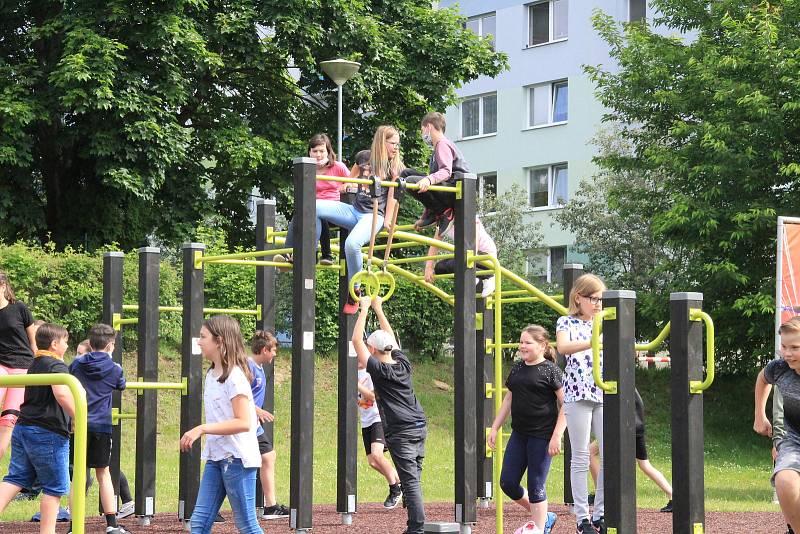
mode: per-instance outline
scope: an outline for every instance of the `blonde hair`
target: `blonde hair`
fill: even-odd
[[[370,164],[372,173],[384,180],[391,180],[396,179],[405,168],[398,145],[395,157],[390,161],[386,147],[386,141],[390,138],[396,135],[399,137],[399,132],[393,126],[383,125],[378,127],[374,135],[370,152]]]
[[[577,301],[577,296],[588,296],[594,293],[604,291],[606,287],[603,281],[598,277],[592,274],[584,274],[575,281],[569,295],[569,302],[568,311],[569,315],[576,315],[580,312],[580,307]]]
[[[555,363],[556,356],[555,353],[555,349],[549,344],[550,340],[549,332],[543,327],[535,324],[532,324],[525,327],[522,331],[522,333],[526,333],[532,337],[537,342],[546,344],[544,355],[545,359]]]
[[[800,334],[800,316],[796,316],[787,321],[781,324],[778,331],[779,335],[790,334],[788,335],[796,334]]]
[[[239,323],[231,317],[226,315],[217,315],[209,318],[203,324],[210,334],[219,341],[220,361],[223,370],[217,382],[224,383],[235,365],[240,367],[244,373],[248,381],[252,381],[252,376],[247,361],[247,357],[240,329]],[[210,369],[214,368],[213,362]]]

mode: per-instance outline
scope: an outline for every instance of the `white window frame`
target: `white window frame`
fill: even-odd
[[[525,95],[527,102],[526,123],[524,129],[536,129],[567,124],[569,120],[569,79],[560,79],[549,82],[537,84],[526,87]],[[536,125],[532,124],[531,110],[531,96],[536,88],[545,86],[549,87],[548,118],[548,122]],[[567,120],[561,121],[554,121],[556,86],[561,84],[566,84],[567,88],[567,100],[568,104],[567,115]]]
[[[529,259],[536,254],[543,254],[545,261],[545,271],[544,276],[546,283],[554,283],[555,278],[554,274],[555,270],[552,263],[553,259],[553,249],[564,249],[564,261],[567,262],[567,247],[563,245],[561,246],[555,246],[546,248],[529,250],[526,256],[525,269],[525,273],[527,277],[531,277],[531,267]],[[536,274],[541,278],[542,274]]]
[[[567,36],[554,39],[554,0],[542,0],[526,4],[526,18],[527,16],[526,27],[527,32],[525,49],[549,45],[550,44],[566,41],[569,37],[569,15],[567,15]],[[531,9],[534,5],[543,4],[548,3],[548,41],[535,44],[531,43]],[[566,13],[570,13],[568,9]]]
[[[482,173],[478,175],[478,194],[479,198],[485,198],[485,178],[490,177],[494,177],[495,190],[495,194],[497,194],[497,182],[498,176],[496,171]]]
[[[495,33],[489,35],[492,35],[492,49],[495,50],[497,45],[496,41],[497,23],[497,19],[496,12],[488,12],[478,15],[472,16],[467,19],[467,22],[478,21],[478,25],[479,27],[477,35],[480,37],[486,37],[483,26],[484,20],[489,17],[495,17]]]
[[[459,121],[461,129],[460,134],[460,140],[466,140],[492,136],[497,135],[497,119],[495,125],[495,132],[484,133],[484,115],[484,102],[487,97],[495,97],[496,108],[500,108],[497,104],[497,92],[464,97],[459,104]],[[478,134],[466,136],[464,135],[463,126],[463,103],[477,99],[479,103],[478,113],[479,123]]]
[[[527,185],[528,209],[532,211],[539,211],[557,209],[563,208],[564,204],[556,204],[554,183],[556,175],[555,170],[566,166],[567,172],[567,202],[569,199],[569,166],[567,162],[561,162],[543,166],[527,167]],[[531,186],[532,184],[531,179],[533,171],[538,171],[543,169],[547,169],[548,194],[548,204],[544,206],[534,206],[530,205],[532,189]]]

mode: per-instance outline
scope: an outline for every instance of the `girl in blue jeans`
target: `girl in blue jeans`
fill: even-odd
[[[511,499],[530,512],[532,519],[516,530],[514,534],[549,534],[556,520],[556,514],[549,512],[545,486],[551,463],[551,457],[559,454],[566,421],[560,406],[563,402],[564,394],[561,371],[555,363],[555,354],[549,343],[549,335],[546,329],[538,325],[530,325],[521,332],[519,347],[520,360],[512,368],[506,381],[507,392],[487,438],[487,445],[491,450],[495,447],[497,435],[510,413],[512,420],[512,432],[505,450],[500,481],[501,488]],[[520,480],[527,469],[527,491],[521,487]]]
[[[263,534],[256,517],[255,494],[256,474],[261,462],[256,433],[257,421],[250,383],[252,379],[238,322],[227,315],[209,317],[200,329],[199,346],[203,357],[212,362],[204,383],[204,402],[205,422],[186,432],[180,440],[180,449],[186,453],[201,435],[207,435],[201,457],[206,463],[195,507],[191,517],[191,533],[196,534],[210,533],[215,519],[225,497],[229,499],[237,529],[243,534]]]

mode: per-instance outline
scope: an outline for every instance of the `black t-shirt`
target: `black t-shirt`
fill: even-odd
[[[378,405],[386,436],[388,437],[397,432],[408,429],[425,427],[426,423],[426,418],[423,410],[414,393],[412,382],[412,369],[409,359],[399,350],[392,350],[392,357],[396,362],[392,364],[383,363],[373,356],[368,359],[366,368],[371,376]]]
[[[512,394],[511,411],[511,425],[513,430],[527,436],[537,437],[550,440],[558,417],[559,409],[558,402],[555,392],[563,387],[563,380],[562,373],[558,366],[547,359],[540,363],[535,365],[528,365],[523,361],[517,362],[512,368],[506,381],[506,386]]]
[[[361,213],[372,213],[373,199],[370,194],[369,189],[364,189],[364,187],[370,188],[368,186],[359,186],[356,194],[352,201],[352,205]],[[385,215],[386,206],[390,187],[382,186],[378,199],[378,211],[381,216]]]
[[[71,420],[57,401],[50,386],[26,386],[25,391],[25,397],[20,409],[20,414],[17,424],[37,426],[65,436],[69,436],[71,427]],[[33,363],[28,371],[29,375],[36,374],[69,373],[68,367],[63,361],[50,356],[40,356],[35,358]]]
[[[0,364],[8,368],[28,369],[33,362],[33,354],[26,330],[34,321],[32,314],[24,303],[18,301],[10,304],[0,310]]]

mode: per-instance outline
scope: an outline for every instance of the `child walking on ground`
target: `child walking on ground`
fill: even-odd
[[[538,325],[528,325],[520,335],[519,352],[521,359],[512,367],[505,384],[508,390],[487,438],[487,444],[490,449],[495,449],[497,435],[510,413],[512,420],[512,432],[505,450],[500,480],[500,485],[506,495],[531,513],[531,520],[516,530],[514,534],[549,534],[556,521],[556,514],[548,511],[546,484],[552,457],[560,453],[562,439],[566,423],[561,406],[564,396],[561,371],[555,363],[555,354],[549,343],[550,338],[547,330]],[[527,469],[527,491],[521,487],[520,480]]]
[[[248,365],[252,375],[251,388],[257,417],[260,424],[256,427],[256,432],[259,450],[261,456],[260,479],[264,500],[264,507],[262,519],[268,520],[279,519],[289,517],[289,510],[285,505],[277,503],[275,489],[275,472],[276,452],[262,425],[266,422],[272,423],[275,415],[263,409],[267,382],[267,378],[262,366],[273,362],[278,350],[278,342],[274,335],[270,332],[258,330],[254,334],[251,343],[252,357],[248,358]]]
[[[209,534],[225,496],[229,499],[237,529],[243,534],[263,534],[256,515],[255,498],[255,486],[256,472],[262,463],[255,430],[258,425],[250,383],[252,379],[238,322],[229,316],[217,315],[205,321],[200,330],[198,344],[203,357],[212,362],[204,383],[204,406],[205,422],[184,433],[180,441],[180,449],[187,452],[201,435],[208,435],[200,457],[206,462],[195,507],[191,517],[191,533],[196,534]]]
[[[74,402],[68,386],[64,385],[30,386],[25,389],[24,400],[20,408],[20,415],[11,437],[12,450],[8,473],[0,484],[0,513],[4,510],[13,497],[24,487],[31,487],[37,478],[42,488],[40,509],[41,519],[39,530],[40,534],[54,534],[61,497],[69,494],[70,485],[69,470],[69,438],[75,413]],[[37,351],[33,362],[28,370],[28,374],[68,373],[68,369],[62,358],[68,347],[68,335],[66,329],[58,325],[44,323],[36,333],[36,344],[43,349]]]
[[[126,383],[122,367],[113,361],[111,355],[114,349],[116,332],[111,326],[104,324],[95,324],[88,333],[90,352],[77,357],[69,366],[69,370],[81,383],[86,391],[88,413],[87,434],[87,468],[94,468],[99,488],[100,499],[107,525],[106,534],[124,534],[129,532],[117,524],[117,504],[109,468],[112,448],[112,419],[111,415],[112,393],[116,390],[125,390]]]
[[[664,475],[656,468],[651,463],[648,458],[645,436],[644,415],[644,404],[639,392],[635,388],[635,415],[636,451],[635,455],[638,467],[649,478],[664,492],[668,500],[667,504],[659,510],[660,512],[667,513],[672,513],[672,489],[671,485]],[[599,446],[595,440],[590,447],[590,471],[596,487],[600,469]]]
[[[365,366],[373,381],[376,400],[381,414],[388,447],[401,482],[408,514],[406,534],[423,534],[425,516],[420,479],[425,452],[425,441],[427,434],[427,421],[423,410],[414,392],[412,381],[412,370],[410,362],[403,352],[399,350],[394,333],[383,311],[380,296],[371,301],[369,297],[361,297],[359,314],[354,328],[352,341],[361,365]],[[371,305],[379,322],[380,329],[372,332],[365,342],[363,334]]]
[[[755,386],[755,412],[753,428],[757,433],[772,437],[772,427],[765,413],[767,400],[773,385],[777,387],[783,398],[784,429],[785,433],[777,446],[777,456],[771,481],[776,489],[781,509],[787,522],[794,531],[800,531],[800,317],[794,317],[779,327],[781,359],[772,360],[758,375]]]
[[[358,369],[358,404],[360,421],[362,429],[362,437],[369,465],[385,477],[389,486],[389,493],[383,504],[386,509],[393,509],[401,502],[402,490],[397,472],[392,464],[384,457],[385,441],[385,435],[378,407],[375,402],[374,386],[370,375],[367,371],[365,366],[359,362]]]
[[[598,440],[601,459],[603,450],[603,400],[602,391],[594,382],[592,372],[591,334],[593,315],[602,310],[602,296],[605,286],[599,278],[590,274],[585,274],[576,280],[569,296],[569,315],[560,317],[556,326],[557,351],[566,357],[567,362],[564,373],[564,409],[572,452],[570,477],[574,502],[573,511],[577,524],[576,533],[581,534],[605,533],[603,474],[602,467],[598,476],[593,514],[589,515],[588,498],[589,445],[591,433]]]

